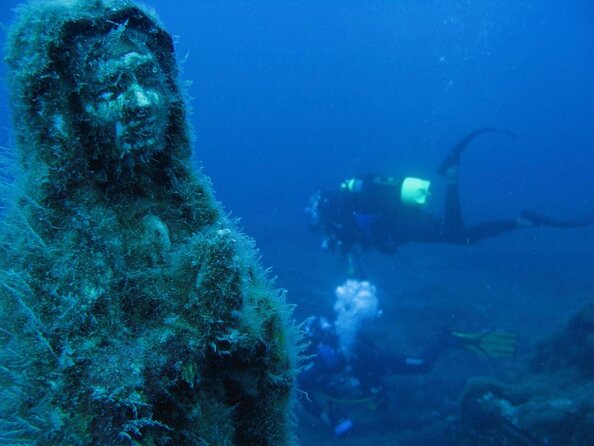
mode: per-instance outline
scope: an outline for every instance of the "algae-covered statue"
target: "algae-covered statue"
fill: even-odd
[[[258,261],[251,241],[236,230],[213,199],[208,179],[190,167],[191,141],[183,95],[179,85],[172,39],[151,12],[127,0],[36,0],[18,9],[18,18],[9,33],[7,57],[19,171],[0,239],[0,444],[67,445],[291,445],[290,431],[297,335],[282,294],[273,288]]]

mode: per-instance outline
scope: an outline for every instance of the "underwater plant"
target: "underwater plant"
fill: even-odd
[[[253,242],[237,230],[214,199],[208,178],[191,167],[191,130],[187,122],[184,92],[180,86],[172,39],[152,12],[127,0],[35,0],[21,7],[8,36],[7,57],[19,175],[13,185],[14,197],[7,206],[0,233],[0,444],[63,445],[287,445],[293,442],[291,428],[298,336],[282,291],[276,290],[259,262]]]

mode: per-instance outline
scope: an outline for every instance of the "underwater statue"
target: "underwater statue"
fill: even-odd
[[[38,0],[21,7],[8,36],[7,57],[18,165],[9,207],[2,221],[0,241],[0,444],[69,445],[292,445],[291,427],[298,335],[282,293],[274,288],[260,264],[253,243],[235,228],[213,197],[208,178],[191,167],[191,136],[171,38],[153,14],[128,0]]]

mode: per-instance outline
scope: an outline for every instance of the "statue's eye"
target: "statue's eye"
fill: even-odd
[[[141,78],[144,83],[154,84],[159,83],[161,78],[160,73],[159,66],[151,64],[146,64],[138,69],[137,76],[140,80]]]

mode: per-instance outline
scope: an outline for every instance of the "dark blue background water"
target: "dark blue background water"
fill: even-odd
[[[196,157],[212,179],[221,201],[236,215],[241,216],[249,233],[273,216],[281,221],[297,219],[309,193],[317,187],[331,188],[345,176],[369,170],[385,173],[413,172],[432,178],[434,168],[449,146],[467,132],[482,126],[497,126],[513,130],[521,136],[513,141],[491,136],[480,141],[464,162],[464,181],[474,187],[466,187],[464,199],[469,218],[517,212],[525,204],[553,211],[576,211],[593,207],[591,190],[593,185],[594,107],[594,5],[588,1],[413,1],[237,1],[151,0],[169,30],[178,37],[178,57],[186,58],[184,78],[194,82],[190,89],[194,113],[191,118],[197,132]],[[3,0],[0,21],[8,24],[15,1]],[[0,144],[10,145],[9,120],[4,118],[0,126]],[[6,117],[6,98],[2,94],[2,116]]]
[[[520,135],[513,140],[494,134],[481,137],[463,157],[461,184],[466,221],[515,216],[526,206],[558,216],[575,216],[594,210],[594,5],[590,0],[563,1],[414,1],[235,1],[151,0],[168,30],[177,37],[178,59],[184,59],[183,78],[190,80],[193,112],[190,118],[196,131],[195,157],[213,183],[218,198],[249,235],[255,237],[265,264],[272,267],[280,286],[287,288],[300,318],[312,312],[331,312],[333,290],[345,277],[337,260],[318,252],[318,237],[308,231],[303,212],[308,197],[315,189],[336,187],[342,178],[366,172],[426,177],[434,181],[434,211],[439,213],[443,187],[434,170],[449,147],[468,132],[483,126],[507,128]],[[571,231],[529,230],[485,242],[471,248],[407,246],[392,258],[369,254],[368,275],[377,284],[386,318],[380,325],[395,342],[419,334],[425,326],[437,326],[448,318],[465,325],[472,321],[498,321],[535,339],[541,327],[557,324],[591,295],[594,273],[593,228]],[[5,88],[0,95],[0,146],[13,146]],[[0,23],[9,24],[16,1],[4,0],[0,9]]]

